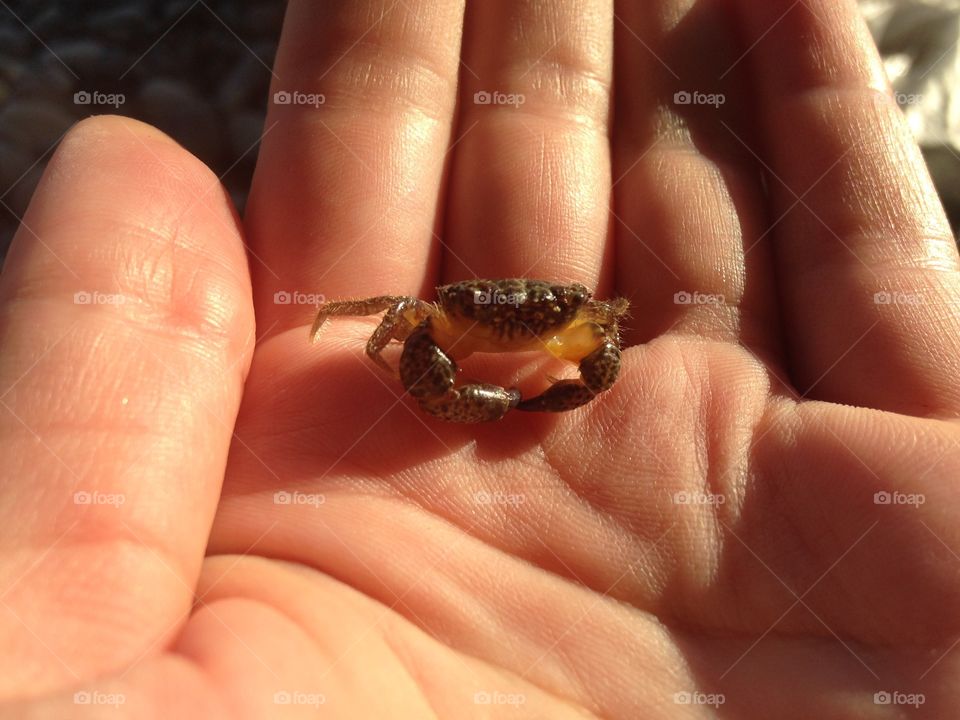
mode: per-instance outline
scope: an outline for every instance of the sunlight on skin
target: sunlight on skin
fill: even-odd
[[[244,224],[209,170],[161,133],[126,118],[93,118],[75,127],[51,161],[0,277],[0,456],[6,460],[0,541],[0,719],[114,717],[702,718],[947,717],[959,703],[960,537],[955,481],[960,475],[960,272],[931,184],[892,100],[877,91],[877,57],[851,1],[611,2],[604,0],[337,2],[291,1],[273,88],[324,93],[324,107],[273,107]],[[632,300],[620,380],[587,406],[566,414],[510,413],[500,422],[462,427],[428,418],[363,351],[378,318],[338,318],[310,345],[314,307],[273,302],[277,291],[318,292],[329,300],[395,294],[431,299],[432,287],[473,274],[543,276]],[[575,376],[576,366],[548,354],[476,354],[463,363],[463,375],[539,393],[552,375]],[[723,105],[677,105],[675,92],[725,93]],[[476,104],[474,92],[529,95],[521,106]]]

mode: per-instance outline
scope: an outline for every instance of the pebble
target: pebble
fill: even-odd
[[[47,43],[52,39],[61,36],[70,29],[70,25],[63,11],[55,5],[43,9],[32,18],[28,20],[23,18],[34,34]]]
[[[247,200],[247,192],[244,190],[235,190],[229,190],[232,201],[237,210],[238,214],[243,215],[245,208],[245,204]]]
[[[75,121],[75,112],[67,111],[64,104],[35,99],[26,99],[18,97],[5,105],[0,111],[0,137],[14,144],[37,157],[48,151]]]
[[[268,68],[272,68],[274,59],[276,55],[278,44],[276,40],[261,40],[254,43],[250,46],[255,55],[259,57]]]
[[[249,54],[245,54],[226,77],[219,87],[217,95],[221,107],[227,111],[233,111],[263,103],[268,93],[270,78],[270,73],[259,61],[256,57]]]
[[[207,4],[210,10],[202,10],[208,14],[212,13],[216,15],[215,21],[218,25],[223,24],[227,25],[233,32],[239,34],[241,19],[238,7],[242,3],[228,2],[215,3],[208,0]]]
[[[165,23],[165,27],[182,16],[195,4],[195,0],[168,0],[163,5],[161,12],[161,17]],[[199,10],[203,12],[207,12],[201,8],[194,8],[191,12]]]
[[[260,3],[247,3],[241,19],[240,30],[253,38],[263,33],[264,29],[270,29],[275,28],[279,30],[282,24],[285,11],[285,3],[279,2],[262,2]]]
[[[223,146],[223,135],[215,108],[210,101],[197,92],[187,83],[168,78],[155,78],[146,82],[138,94],[140,114],[143,119],[171,135],[197,156],[212,164],[219,161]]]
[[[10,205],[8,198],[14,188],[14,184],[19,182],[35,160],[33,154],[26,151],[14,143],[8,141],[0,140],[0,157],[4,158],[0,166],[0,196]]]
[[[176,53],[168,51],[159,51],[160,45],[151,50],[141,57],[146,47],[132,60],[129,67],[130,71],[125,77],[125,82],[131,83],[131,87],[138,87],[152,78],[167,76],[185,77],[190,78],[192,83],[198,84],[203,83],[210,70],[200,61],[201,56],[196,47],[179,47],[180,39],[175,32],[164,37],[160,44],[172,43],[177,49]],[[204,72],[194,79],[191,75],[190,67],[204,67]]]
[[[114,8],[110,8],[93,13],[86,21],[87,28],[94,37],[106,39],[113,43],[128,47],[132,47],[138,51],[138,55],[146,50],[156,39],[156,35],[162,32],[152,20],[152,13],[149,6],[140,2],[128,2]]]
[[[17,83],[17,92],[19,96],[51,100],[63,104],[72,104],[74,91],[77,85],[77,80],[68,70],[58,63],[38,63],[22,75]]]
[[[16,219],[7,209],[0,206],[0,262],[6,253],[7,248],[17,229],[18,223]]]
[[[41,161],[26,173],[4,198],[3,200],[18,217],[22,218],[26,211],[30,201],[46,167],[45,161]]]
[[[82,40],[65,40],[48,43],[49,50],[44,49],[43,61],[48,64],[55,63],[65,66],[76,75],[81,83],[99,82],[113,85],[136,59],[128,54],[115,48],[105,47],[91,40]]]
[[[246,55],[249,51],[231,34],[218,23],[216,27],[211,26],[206,29],[200,40],[200,44],[203,50],[204,62],[211,77],[216,78],[221,77],[228,72],[236,63],[238,58]]]
[[[228,134],[230,141],[230,152],[234,158],[238,159],[246,153],[244,160],[255,161],[257,151],[250,149],[259,141],[264,129],[264,118],[262,113],[248,110],[232,114],[228,122]]]
[[[0,78],[4,79],[11,84],[15,84],[19,78],[23,75],[24,69],[24,63],[16,58],[0,54]]]
[[[16,56],[23,56],[28,54],[36,41],[30,33],[25,30],[18,31],[16,28],[0,26],[0,47],[6,52]]]

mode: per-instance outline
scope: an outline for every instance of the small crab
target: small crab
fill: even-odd
[[[582,406],[615,383],[620,369],[620,355],[618,321],[628,311],[628,300],[595,301],[585,286],[526,279],[469,280],[437,288],[438,301],[432,304],[410,296],[384,296],[320,304],[310,337],[314,343],[328,316],[364,316],[386,311],[383,319],[368,341],[365,349],[370,358],[387,372],[397,376],[380,354],[392,339],[405,343],[399,363],[399,379],[425,412],[448,421],[466,423],[499,420],[510,410],[560,412]],[[457,361],[477,352],[517,352],[546,349],[552,356],[579,363],[580,380],[556,380],[543,394],[523,400],[518,390],[485,383],[455,384]]]

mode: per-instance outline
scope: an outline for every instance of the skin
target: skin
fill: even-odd
[[[960,341],[958,256],[941,208],[852,0],[615,3],[583,0],[476,2],[291,2],[273,88],[325,93],[324,106],[271,106],[248,211],[241,224],[212,173],[161,133],[130,120],[96,117],[73,128],[51,160],[0,276],[0,514],[0,717],[283,718],[328,717],[880,718],[949,716],[957,706],[960,623]],[[396,294],[428,298],[435,285],[470,277],[551,277],[631,300],[620,380],[589,406],[558,415],[511,413],[501,422],[465,427],[424,418],[362,355],[372,320],[341,320],[313,347],[306,340],[314,307],[273,302],[277,291],[323,293],[328,299]],[[535,391],[553,365],[480,355],[463,373]],[[920,708],[874,704],[877,691],[924,695]],[[524,93],[523,106],[472,103],[475,92]],[[681,90],[725,94],[723,105],[673,104]],[[676,703],[677,692],[723,693],[723,707]],[[76,304],[81,291],[122,294],[124,302]],[[101,692],[95,705],[74,703],[77,690]],[[875,493],[902,493],[896,503],[875,503]]]

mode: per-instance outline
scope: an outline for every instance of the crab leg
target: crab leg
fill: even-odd
[[[498,420],[520,401],[520,393],[515,389],[505,389],[497,385],[476,383],[454,387],[457,365],[435,342],[431,336],[431,321],[428,317],[408,336],[400,362],[400,375],[405,387],[427,413],[451,422],[471,423]]]
[[[332,316],[368,316],[384,311],[404,300],[414,299],[400,296],[380,296],[361,300],[336,301],[324,303],[318,306],[316,317],[310,332],[310,342],[315,343],[323,326],[328,318]]]
[[[381,352],[392,339],[404,340],[418,323],[429,314],[430,305],[414,297],[404,296],[380,296],[368,299],[333,302],[320,305],[310,334],[311,342],[316,342],[318,336],[327,319],[332,316],[365,316],[387,311],[382,321],[368,341],[365,352],[378,365],[392,375],[398,374],[382,359]]]
[[[581,360],[579,367],[581,380],[562,380],[555,383],[542,394],[520,402],[515,408],[522,411],[547,412],[561,412],[571,410],[590,402],[599,393],[609,389],[615,382],[619,373],[621,354],[617,344],[608,339],[599,347]]]

